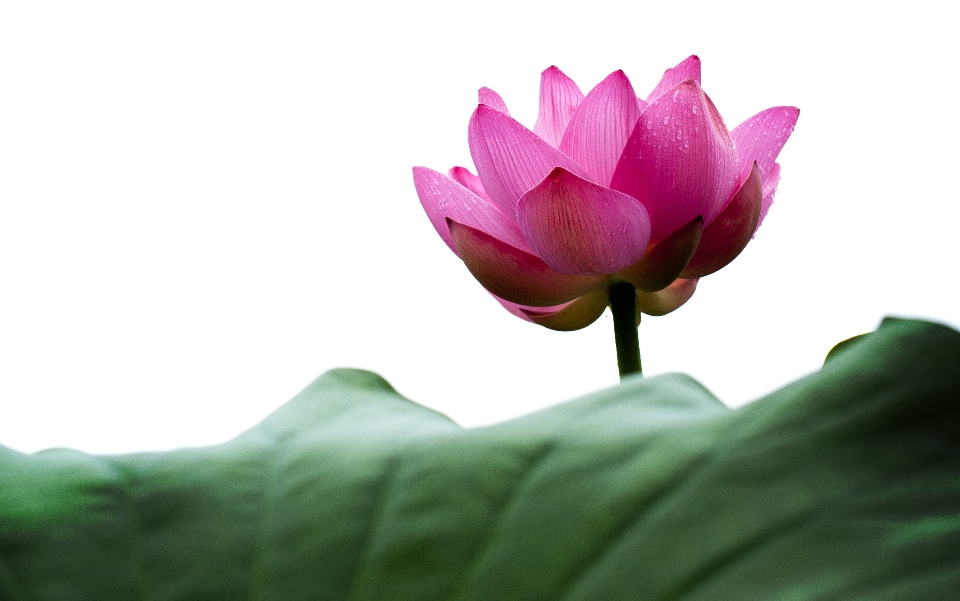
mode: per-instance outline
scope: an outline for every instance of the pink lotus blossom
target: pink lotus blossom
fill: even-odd
[[[616,70],[584,96],[576,84],[555,66],[542,72],[539,116],[532,131],[510,117],[506,104],[494,90],[480,88],[480,103],[469,122],[469,145],[478,175],[456,166],[445,175],[424,167],[414,167],[414,180],[421,203],[439,235],[475,277],[508,310],[519,317],[559,331],[583,328],[598,318],[608,304],[607,291],[612,284],[628,281],[638,289],[638,311],[653,315],[667,314],[685,303],[695,291],[698,279],[725,267],[745,248],[769,209],[781,174],[776,158],[793,130],[800,111],[793,107],[775,107],[762,111],[730,131],[700,84],[700,61],[693,55],[666,73],[646,99],[639,99],[624,72]]]

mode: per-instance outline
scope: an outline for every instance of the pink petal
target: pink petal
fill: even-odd
[[[608,290],[601,288],[588,293],[560,307],[553,307],[548,310],[533,308],[519,307],[520,312],[529,320],[539,325],[558,331],[573,331],[581,329],[591,324],[601,316],[608,305]]]
[[[556,168],[541,182],[521,197],[517,210],[518,224],[522,233],[536,253],[553,269],[562,273],[588,275],[611,274],[636,262],[645,252],[650,236],[650,222],[646,210],[637,200],[629,196],[580,178],[561,168]]]
[[[767,214],[773,202],[777,186],[780,180],[780,167],[779,163],[774,163],[764,179],[762,192],[763,196],[757,228],[759,228]]]
[[[435,229],[447,245],[456,253],[456,249],[447,222],[448,218],[465,224],[482,231],[508,244],[529,252],[529,246],[523,238],[514,220],[506,216],[494,205],[442,174],[425,167],[413,167],[415,186],[422,205]]]
[[[479,103],[490,107],[509,116],[509,113],[506,104],[500,95],[492,89],[485,87],[481,87],[478,92]]]
[[[688,224],[673,233],[647,251],[640,260],[627,268],[616,273],[615,276],[632,284],[639,290],[646,292],[654,292],[664,289],[680,276],[691,260],[697,250],[704,231],[702,217],[698,216]]]
[[[758,164],[765,182],[781,150],[793,131],[799,115],[799,108],[782,106],[765,110],[748,119],[732,130],[731,136],[736,145],[741,164],[740,179],[745,180],[754,161]]]
[[[698,85],[701,84],[701,66],[699,58],[695,55],[691,55],[676,66],[666,71],[658,84],[646,99],[647,104],[653,103],[658,98],[672,89],[677,85],[685,80],[690,79],[696,81]]]
[[[656,244],[698,215],[702,215],[707,225],[717,216],[738,187],[738,167],[736,151],[722,119],[713,104],[695,81],[686,80],[651,104],[641,115],[620,160],[609,187],[638,198],[648,210],[652,225],[652,242]]]
[[[745,248],[756,230],[761,210],[762,186],[759,167],[754,163],[750,174],[723,211],[705,230],[695,253],[681,276],[685,278],[700,278],[715,272],[732,262]]]
[[[510,117],[485,105],[479,105],[471,118],[469,128],[469,141],[471,153],[479,176],[484,188],[494,203],[507,215],[515,215],[517,203],[522,195],[538,183],[557,166],[562,167],[585,178],[587,173],[571,159]]]
[[[552,66],[541,73],[539,116],[533,130],[540,138],[557,148],[576,109],[584,97],[579,87],[556,66]]]
[[[623,71],[616,71],[601,82],[586,96],[575,112],[559,146],[560,150],[572,158],[590,174],[592,180],[602,185],[608,185],[624,148],[637,121],[640,111],[635,92]]]
[[[687,302],[695,292],[698,279],[679,279],[661,291],[649,293],[637,290],[637,301],[638,309],[643,313],[653,316],[662,316],[675,310]]]
[[[535,307],[544,307],[558,305],[572,300],[605,285],[607,279],[599,275],[590,277],[564,274],[552,270],[539,258],[510,245],[478,229],[448,219],[451,234],[458,254],[475,278],[490,292],[496,296],[514,303]]]
[[[448,171],[448,176],[455,181],[486,201],[490,202],[489,195],[485,192],[478,176],[475,175],[466,168],[458,166],[455,166]]]

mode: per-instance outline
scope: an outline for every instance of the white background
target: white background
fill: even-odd
[[[956,286],[958,137],[955,20],[922,0],[892,8],[844,2],[475,2],[190,2],[8,2],[0,7],[0,443],[25,452],[61,445],[92,452],[125,452],[217,443],[252,426],[326,370],[342,365],[381,373],[404,395],[449,414],[465,426],[493,423],[617,383],[610,316],[575,334],[548,331],[510,316],[482,290],[430,227],[413,189],[410,167],[469,165],[466,126],[482,84],[501,92],[514,116],[531,127],[535,119],[540,71],[555,63],[587,91],[612,70],[624,69],[643,97],[666,69],[694,52],[703,60],[703,84],[731,127],[759,110],[784,103],[802,108],[799,125],[780,158],[784,174],[775,204],[755,240],[733,265],[703,280],[694,298],[674,314],[642,321],[641,344],[646,374],[687,371],[730,405],[741,405],[816,369],[834,342],[871,329],[888,313],[960,324]]]

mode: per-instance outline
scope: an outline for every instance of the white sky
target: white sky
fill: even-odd
[[[958,137],[955,19],[924,0],[893,9],[854,3],[539,1],[349,3],[201,1],[182,2],[12,2],[0,4],[0,444],[28,452],[56,445],[109,453],[218,443],[252,426],[329,368],[352,365],[378,372],[409,398],[449,414],[465,426],[494,423],[617,383],[610,316],[577,333],[556,333],[513,318],[488,296],[433,231],[415,195],[410,169],[417,164],[440,170],[470,161],[465,128],[481,85],[496,89],[523,123],[535,122],[540,71],[555,63],[587,91],[611,71],[622,68],[645,96],[664,70],[695,52],[703,61],[703,84],[731,128],[760,109],[785,104],[801,107],[800,122],[780,158],[784,173],[777,199],[758,236],[732,265],[704,280],[690,303],[666,317],[646,318],[639,329],[645,373],[687,372],[732,406],[748,402],[818,368],[829,347],[843,338],[874,329],[884,315],[917,316],[960,326],[956,278]]]

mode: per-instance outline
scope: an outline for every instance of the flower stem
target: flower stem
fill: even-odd
[[[613,284],[609,289],[609,300],[614,322],[615,338],[619,371],[621,380],[629,374],[642,374],[639,346],[639,337],[638,333],[639,319],[636,302],[637,296],[635,287],[628,283]]]

